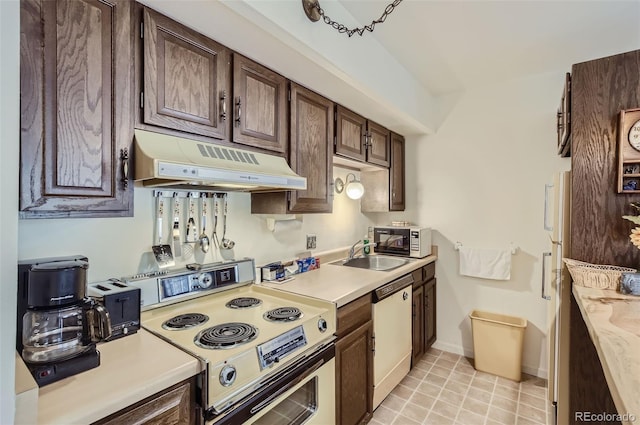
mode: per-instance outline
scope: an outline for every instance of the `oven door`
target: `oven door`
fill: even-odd
[[[335,423],[335,347],[333,343],[306,358],[305,360],[276,378],[262,389],[227,412],[220,418],[206,418],[211,420],[208,424],[222,425],[241,424],[250,424],[261,425],[270,424],[289,425],[310,424],[325,425]]]

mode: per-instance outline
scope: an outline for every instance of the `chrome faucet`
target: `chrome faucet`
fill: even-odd
[[[349,249],[347,261],[351,260],[355,257],[355,253],[365,248],[366,247],[373,247],[377,246],[377,243],[374,243],[370,242],[365,244],[362,240],[358,240]],[[358,244],[362,244],[360,247],[356,248]]]

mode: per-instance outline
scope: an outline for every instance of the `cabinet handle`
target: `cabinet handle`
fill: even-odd
[[[122,181],[123,188],[125,191],[128,187],[128,182],[129,166],[128,161],[129,159],[128,148],[123,148],[120,152],[120,158],[122,162],[122,177],[121,181]]]
[[[562,118],[563,114],[562,112],[558,111],[557,114],[557,127],[558,131],[561,131],[563,128]]]
[[[242,98],[238,97],[236,103],[236,116],[235,120],[236,126],[240,126],[241,120],[241,99]]]
[[[226,91],[223,90],[220,97],[221,105],[221,112],[220,117],[222,121],[226,121]]]
[[[545,258],[547,257],[551,257],[553,253],[549,252],[544,252],[542,256],[542,272],[541,293],[541,297],[546,300],[551,300],[550,296],[546,295],[546,275]]]
[[[363,146],[364,150],[366,150],[368,145],[367,133],[365,132],[363,135]]]

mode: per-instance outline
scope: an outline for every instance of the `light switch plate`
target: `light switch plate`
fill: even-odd
[[[306,249],[315,249],[316,247],[316,235],[307,235],[306,238]]]

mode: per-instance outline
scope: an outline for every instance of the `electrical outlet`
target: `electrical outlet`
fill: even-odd
[[[316,235],[307,235],[306,238],[306,249],[315,249],[316,247]]]

